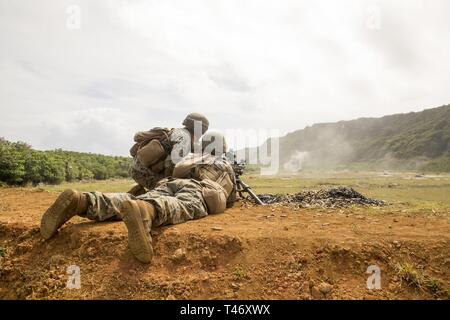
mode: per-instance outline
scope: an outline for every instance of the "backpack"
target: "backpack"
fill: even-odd
[[[210,214],[223,213],[226,208],[227,196],[226,192],[222,186],[215,182],[207,179],[201,181],[202,186],[203,186],[202,190],[202,194],[205,202],[207,206],[208,212]]]
[[[172,174],[173,177],[182,179],[191,178],[202,181],[206,179],[217,182],[225,190],[227,195],[227,207],[232,207],[236,199],[236,183],[233,168],[226,162],[218,161],[214,156],[206,155],[201,156],[193,154],[193,155],[187,157],[182,161],[176,164]]]
[[[173,145],[172,141],[170,140],[170,136],[174,129],[156,127],[148,131],[135,133],[134,139],[135,143],[130,150],[130,153],[133,158],[137,158],[145,167],[151,167],[156,165],[166,158],[171,153]]]

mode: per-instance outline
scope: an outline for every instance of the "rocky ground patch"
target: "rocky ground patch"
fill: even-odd
[[[386,204],[385,201],[369,198],[349,187],[339,186],[341,187],[336,187],[312,190],[304,190],[298,193],[281,195],[263,194],[259,195],[260,199],[267,204],[273,204],[294,206],[302,208],[316,207],[327,208],[341,208],[355,205],[372,206],[382,206]]]

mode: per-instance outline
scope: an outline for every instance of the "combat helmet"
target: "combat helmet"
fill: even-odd
[[[192,133],[194,133],[194,126],[196,122],[200,122],[202,127],[202,134],[203,134],[207,131],[209,126],[209,122],[207,118],[203,115],[199,113],[191,113],[187,115],[182,124]]]
[[[224,136],[221,132],[215,131],[205,133],[201,138],[200,141],[202,148],[202,150],[205,154],[205,149],[207,153],[211,153],[213,155],[221,155],[226,153],[227,151],[227,144]],[[210,144],[215,144],[213,145]],[[209,148],[207,147],[210,146]]]

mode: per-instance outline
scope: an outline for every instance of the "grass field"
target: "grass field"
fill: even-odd
[[[316,188],[342,185],[351,187],[367,196],[387,201],[390,205],[388,210],[408,210],[408,212],[443,213],[450,213],[450,175],[418,176],[412,173],[381,174],[372,172],[360,173],[349,173],[315,173],[296,176],[276,177],[263,177],[251,176],[247,177],[247,182],[259,193],[294,193],[303,188]]]
[[[89,191],[114,192],[127,192],[131,187],[135,185],[134,180],[122,179],[112,179],[108,180],[101,180],[85,181],[69,183],[64,183],[57,185],[45,185],[41,187],[47,191],[56,192],[61,192],[68,188],[86,192]]]
[[[390,205],[385,208],[375,208],[369,209],[393,212],[404,211],[411,213],[450,214],[450,175],[417,176],[413,173],[391,173],[387,174],[376,172],[315,172],[301,174],[294,176],[273,176],[265,177],[254,174],[244,176],[243,179],[258,193],[294,193],[306,188],[316,188],[342,185],[351,187],[367,196],[387,201]],[[60,192],[67,188],[71,188],[83,191],[125,192],[131,188],[134,184],[132,180],[119,180],[93,181],[69,183],[53,186],[48,185],[43,187],[47,191]]]

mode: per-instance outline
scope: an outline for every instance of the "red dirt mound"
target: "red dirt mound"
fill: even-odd
[[[48,241],[42,241],[38,228],[42,214],[58,194],[22,189],[7,188],[0,191],[0,298],[5,299],[258,299],[420,299],[450,298],[450,224],[448,218],[391,214],[357,214],[348,209],[333,211],[268,206],[248,208],[240,205],[221,214],[179,225],[163,228],[154,232],[155,258],[151,265],[140,264],[131,255],[127,247],[127,232],[122,222],[96,223],[76,217],[60,230],[59,234]],[[381,269],[381,290],[367,290],[367,267],[375,265]],[[80,267],[80,289],[69,289],[66,284],[71,277],[66,271],[71,264]]]

